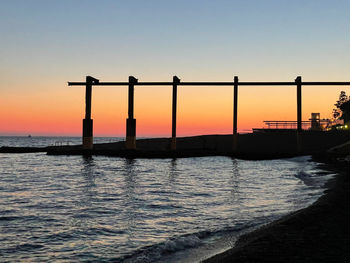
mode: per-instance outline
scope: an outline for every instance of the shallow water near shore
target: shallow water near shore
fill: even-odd
[[[270,222],[292,211],[308,206],[322,195],[324,183],[333,176],[321,169],[307,157],[262,161],[252,161],[238,160],[225,157],[209,157],[174,159],[129,159],[102,157],[84,158],[80,156],[48,156],[42,152],[29,154],[0,154],[0,255],[3,262],[25,261],[116,262],[189,262],[202,259],[232,246],[239,235],[262,224]],[[2,138],[1,145],[5,145],[6,141]]]

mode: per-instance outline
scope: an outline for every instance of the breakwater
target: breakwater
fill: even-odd
[[[294,156],[303,155],[308,155],[324,153],[330,148],[346,142],[350,140],[350,132],[310,132],[303,132],[301,139],[303,147],[299,150],[296,141],[297,134],[294,132],[275,132],[242,134],[238,135],[239,141],[236,152],[232,150],[233,139],[232,135],[208,135],[177,138],[177,150],[171,150],[171,138],[162,138],[140,139],[136,141],[136,149],[132,150],[126,148],[124,141],[109,143],[96,143],[92,149],[83,149],[82,145],[53,146],[47,147],[0,147],[0,152],[6,153],[15,152],[46,152],[51,155],[102,155],[137,158],[161,158],[207,156],[221,155],[224,156],[233,156],[245,159],[269,159]]]

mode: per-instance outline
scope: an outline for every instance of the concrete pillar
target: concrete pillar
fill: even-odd
[[[126,148],[129,149],[136,149],[136,119],[134,119],[134,86],[137,82],[138,80],[132,76],[129,76],[128,98],[128,117],[126,121]]]
[[[180,82],[180,79],[176,76],[174,76],[173,79],[173,85],[172,104],[172,131],[171,146],[171,150],[176,150],[176,123],[177,105],[177,86]]]
[[[93,147],[93,121],[91,118],[91,110],[92,90],[92,85],[94,81],[99,81],[87,75],[86,79],[86,83],[85,104],[85,119],[83,119],[83,142],[82,140],[83,145],[83,149],[92,149]]]
[[[300,152],[301,152],[302,148],[302,107],[302,80],[301,76],[298,76],[295,80],[295,82],[297,86],[297,151]]]
[[[83,119],[83,149],[93,149],[93,120],[91,119]]]
[[[238,76],[235,76],[234,79],[233,105],[233,151],[236,152],[237,152],[238,147],[238,143],[237,124],[237,119],[238,97]]]

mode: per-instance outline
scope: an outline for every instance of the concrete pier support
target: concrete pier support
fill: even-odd
[[[126,145],[125,145],[127,149],[136,149],[136,119],[134,119],[134,86],[137,82],[138,80],[134,77],[129,75],[128,101],[128,117],[126,121]]]
[[[298,76],[295,80],[295,82],[297,86],[297,151],[300,152],[302,151],[302,80],[301,76]]]
[[[180,82],[180,79],[176,76],[174,76],[173,79],[173,85],[172,104],[172,130],[171,147],[170,145],[171,150],[176,150],[176,124],[177,106],[177,87]]]
[[[238,76],[235,76],[234,79],[234,83],[233,102],[233,152],[237,152],[238,148],[238,140],[237,125],[237,121],[238,97],[238,83],[239,81]]]
[[[86,84],[85,105],[85,119],[83,119],[83,130],[82,134],[83,140],[82,139],[83,149],[93,149],[93,121],[91,118],[91,111],[92,91],[92,85],[99,82],[100,81],[90,76],[86,76]]]
[[[83,149],[93,149],[93,120],[91,119],[83,119]]]

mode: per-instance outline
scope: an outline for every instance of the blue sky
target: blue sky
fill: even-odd
[[[142,74],[145,78],[164,77],[174,73],[188,77],[213,78],[238,74],[248,78],[276,78],[283,79],[301,72],[310,77],[322,77],[326,72],[336,70],[330,73],[335,77],[344,78],[343,74],[350,71],[348,63],[350,42],[349,35],[350,30],[349,1],[283,1],[249,1],[100,1],[4,1],[0,2],[1,64],[1,70],[5,72],[15,70],[23,75],[41,74],[45,77],[57,78],[57,71],[61,72],[71,79],[79,78],[89,72],[107,77],[124,78],[130,74]]]
[[[58,1],[42,0],[1,0],[0,5],[0,70],[1,76],[0,95],[0,116],[7,133],[35,133],[26,128],[36,119],[35,127],[52,127],[51,134],[56,126],[66,127],[68,115],[73,128],[66,133],[79,134],[84,105],[83,89],[67,87],[67,81],[82,81],[86,75],[91,75],[103,81],[126,81],[131,74],[142,80],[164,81],[172,79],[173,74],[185,81],[211,80],[216,81],[229,81],[237,74],[242,81],[292,81],[300,75],[307,81],[350,81],[350,1],[324,0],[284,0],[200,1],[192,0],[152,1],[62,0]],[[240,90],[240,120],[250,120],[239,127],[259,127],[264,118],[294,119],[294,90],[272,89],[256,87]],[[113,122],[121,135],[124,131],[126,101],[121,90],[107,88],[93,91],[93,113],[106,127]],[[341,88],[316,87],[303,89],[304,119],[308,119],[311,112],[321,112],[321,117],[329,117],[334,104]],[[168,100],[170,95],[164,91],[163,97],[154,97],[161,92],[150,89],[139,89],[138,93],[139,117],[146,110],[155,115],[161,112],[155,105],[161,100]],[[231,130],[231,99],[221,104],[217,103],[217,114],[207,121],[213,123],[225,114],[227,126],[224,131]],[[207,100],[214,96],[218,102],[231,96],[230,90],[216,90]],[[203,94],[188,88],[184,97],[180,96],[179,103],[192,96],[194,106],[194,98]],[[285,108],[283,113],[277,114],[268,110],[274,102]],[[186,118],[191,118],[190,111],[195,108],[189,99],[187,108],[182,108]],[[164,110],[164,114],[153,122],[159,123],[171,116]],[[260,111],[260,116],[246,112],[260,107],[266,111]],[[194,117],[201,113],[202,108],[192,112]],[[168,104],[164,102],[164,108],[168,109]],[[118,111],[118,116],[110,114]],[[203,98],[203,110],[206,105]],[[97,123],[96,127],[104,126]],[[107,104],[111,106],[103,108]]]

